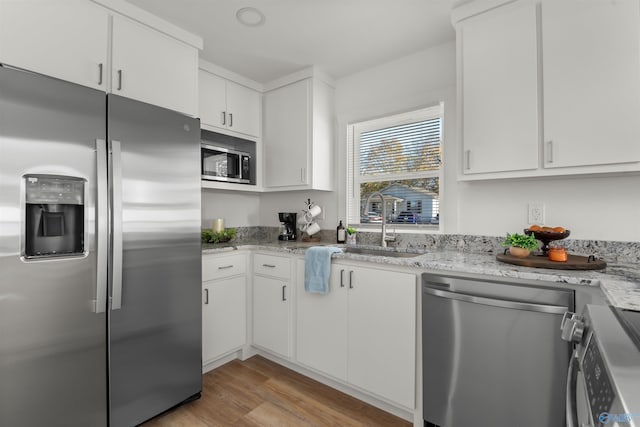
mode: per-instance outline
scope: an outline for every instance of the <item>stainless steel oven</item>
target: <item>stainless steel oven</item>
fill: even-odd
[[[201,171],[202,179],[238,183],[250,184],[251,156],[249,153],[238,151],[201,142]]]
[[[623,310],[606,306],[587,305],[581,315],[573,313],[566,313],[561,326],[563,339],[576,343],[568,371],[566,402],[566,413],[567,427],[640,427],[640,312]]]

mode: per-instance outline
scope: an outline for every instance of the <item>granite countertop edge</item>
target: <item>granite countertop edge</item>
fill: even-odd
[[[357,245],[359,247],[391,251],[412,252],[419,254],[414,257],[400,258],[348,253],[337,253],[332,256],[336,259],[343,259],[412,268],[422,270],[433,270],[480,274],[493,276],[535,280],[582,286],[599,286],[611,305],[623,309],[640,310],[640,269],[634,264],[610,263],[604,271],[553,270],[518,266],[500,262],[496,260],[495,254],[483,254],[444,250],[417,251],[398,248],[385,248]],[[218,244],[202,244],[202,254],[224,253],[244,249],[298,255],[304,255],[307,248],[318,244],[299,242],[281,242],[247,241],[249,242]],[[345,247],[334,244],[329,246]]]

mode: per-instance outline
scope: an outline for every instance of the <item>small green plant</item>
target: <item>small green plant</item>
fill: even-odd
[[[356,233],[358,231],[355,228],[351,227],[347,227],[346,232],[348,233],[346,234],[352,235]]]
[[[527,249],[531,251],[537,249],[539,244],[537,240],[534,235],[524,235],[516,233],[512,234],[507,233],[505,240],[502,242],[502,246],[508,247],[509,246],[522,248]]]
[[[202,243],[216,243],[227,242],[234,239],[236,236],[236,228],[228,228],[219,232],[215,232],[211,229],[202,229],[201,237],[202,239]]]

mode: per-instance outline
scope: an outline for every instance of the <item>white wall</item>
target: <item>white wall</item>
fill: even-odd
[[[336,192],[318,191],[289,191],[287,192],[263,193],[260,198],[260,224],[267,226],[276,226],[280,224],[277,213],[280,212],[297,212],[299,219],[303,209],[305,209],[307,198],[324,209],[324,219],[317,221],[322,229],[333,229],[337,227],[338,223],[338,216],[337,207],[338,201]],[[342,216],[340,219],[345,220]]]
[[[202,219],[203,227],[211,228],[211,219],[220,218],[224,218],[226,227],[237,227],[261,225],[259,216],[260,208],[259,204],[260,200],[258,194],[239,192],[235,192],[207,189],[202,191]]]
[[[450,42],[346,77],[336,82],[337,149],[338,154],[336,176],[337,182],[346,183],[346,156],[347,126],[352,123],[421,108],[443,101],[444,105],[443,158],[445,163],[457,160],[455,89],[456,80],[455,61],[455,42]],[[441,201],[441,228],[448,233],[455,232],[456,222],[451,220],[456,218],[457,206],[455,168],[445,169],[445,175],[441,184],[444,196]],[[346,210],[346,188],[338,188],[339,215],[344,218]]]
[[[508,232],[520,231],[527,226],[528,202],[542,202],[545,206],[545,225],[562,226],[571,230],[571,238],[601,240],[640,241],[640,176],[601,176],[526,180],[503,180],[492,182],[459,183],[459,208],[458,221],[459,233],[501,236]]]
[[[323,229],[334,229],[339,219],[344,220],[346,211],[346,190],[340,183],[346,182],[346,134],[347,124],[431,105],[440,101],[445,102],[444,146],[445,176],[442,185],[444,195],[441,210],[441,222],[444,233],[502,236],[507,232],[517,232],[527,226],[527,203],[532,202],[544,202],[546,208],[545,225],[562,226],[571,230],[573,238],[582,239],[640,241],[640,176],[609,176],[483,181],[458,183],[456,177],[456,163],[459,159],[456,130],[455,43],[451,42],[425,51],[383,64],[338,80],[335,94],[337,126],[336,130],[335,171],[336,192],[302,191],[242,195],[226,194],[212,196],[212,192],[203,192],[203,218],[225,217],[229,226],[256,225],[278,226],[277,212],[302,210],[308,197],[325,208],[325,220],[320,223]]]

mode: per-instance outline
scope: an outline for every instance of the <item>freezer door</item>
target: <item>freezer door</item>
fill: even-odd
[[[0,426],[107,426],[106,325],[106,276],[102,282],[104,294],[98,295],[96,252],[96,188],[97,162],[102,161],[106,169],[106,156],[98,160],[96,147],[106,142],[105,122],[106,106],[104,93],[57,80],[0,66]],[[36,215],[34,237],[37,257],[25,258],[25,247],[32,243],[25,241],[29,215]],[[60,243],[67,248],[66,253],[58,254],[56,248]],[[27,185],[37,187],[31,195],[25,196]],[[50,187],[37,180],[42,176],[48,176]],[[102,307],[95,306],[96,300],[102,301]],[[72,249],[68,249],[69,240],[73,240]],[[67,238],[72,232],[76,238]]]
[[[110,369],[111,425],[116,427],[136,425],[200,393],[201,387],[201,259],[200,233],[201,223],[199,153],[199,121],[164,109],[113,95],[108,95],[108,128],[111,154],[110,175],[116,179],[111,184],[113,213],[112,220],[114,254],[112,258],[113,308],[110,313]],[[122,244],[121,272],[118,249],[121,240]]]

